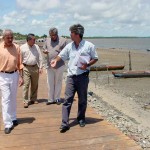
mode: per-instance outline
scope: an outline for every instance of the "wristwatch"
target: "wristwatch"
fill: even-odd
[[[88,62],[87,67],[90,67],[90,64]]]

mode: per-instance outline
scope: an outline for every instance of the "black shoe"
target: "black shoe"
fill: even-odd
[[[85,120],[79,120],[78,122],[80,127],[84,127],[86,123],[85,124]]]
[[[19,124],[17,120],[13,120],[12,123],[13,121],[13,125],[14,127],[18,125]]]
[[[6,133],[4,134],[8,134],[12,131],[10,130],[13,130],[13,127],[9,128],[5,128],[4,132]]]
[[[61,104],[61,100],[59,99],[57,99],[56,102],[57,105],[60,105]]]
[[[24,108],[28,108],[29,104],[28,103],[24,103]]]
[[[47,103],[46,101],[46,105],[56,104],[56,102],[52,102],[48,101]]]
[[[63,128],[61,125],[60,129],[60,133],[64,133],[68,130],[71,128],[67,126],[63,126]]]
[[[29,100],[28,105],[33,105],[34,103],[34,101],[30,101]]]
[[[29,102],[29,105],[38,104],[38,101],[37,100],[33,101],[33,100]]]

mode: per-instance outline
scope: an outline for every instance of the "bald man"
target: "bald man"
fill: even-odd
[[[12,30],[8,29],[7,29],[3,31],[3,41],[4,42],[0,43],[0,88],[2,95],[1,94],[2,98],[1,102],[2,104],[2,113],[5,130],[4,129],[5,134],[9,134],[14,127],[18,125],[18,122],[16,116],[16,98],[17,94],[18,80],[19,82],[19,86],[23,85],[22,70],[23,66],[21,62],[20,51],[20,50],[19,46],[13,43],[13,34]]]

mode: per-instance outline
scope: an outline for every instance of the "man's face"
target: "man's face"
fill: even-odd
[[[3,38],[5,45],[9,47],[10,46],[12,46],[13,38],[13,34],[9,32],[6,32],[4,37]]]
[[[58,36],[57,34],[51,33],[50,32],[50,36],[52,41],[56,41]]]
[[[73,32],[72,31],[70,35],[73,42],[74,41],[79,37],[79,35]]]
[[[29,45],[32,46],[34,45],[36,40],[34,36],[32,36],[32,37],[28,42]]]

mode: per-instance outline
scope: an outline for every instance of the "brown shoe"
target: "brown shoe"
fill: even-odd
[[[29,101],[29,105],[30,105],[34,104],[34,101]]]
[[[24,103],[24,108],[28,108],[28,103]]]
[[[36,100],[35,101],[31,101],[30,100],[29,105],[35,104],[38,104],[38,101]]]
[[[36,100],[35,99],[34,104],[38,104],[38,101]]]

